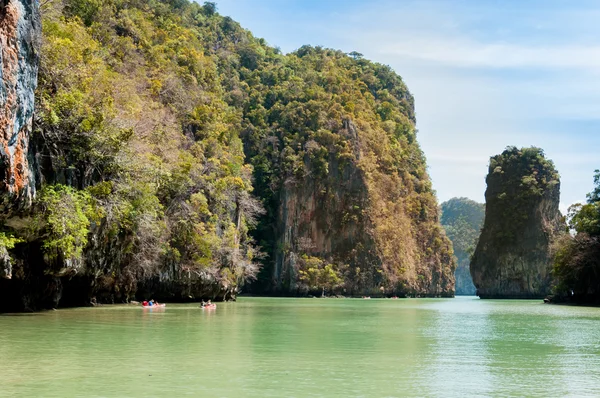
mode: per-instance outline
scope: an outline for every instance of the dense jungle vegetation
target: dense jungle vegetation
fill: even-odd
[[[567,219],[571,234],[566,234],[554,245],[554,271],[556,302],[564,300],[583,303],[600,303],[600,170],[596,170],[594,176],[594,189],[587,196],[587,203],[583,204],[579,203],[571,206],[568,210]]]
[[[37,95],[37,116],[34,140],[38,145],[45,179],[38,203],[40,224],[44,226],[43,250],[49,261],[72,264],[79,263],[93,228],[101,230],[101,245],[118,241],[120,260],[110,272],[117,277],[135,279],[141,273],[157,273],[166,265],[177,265],[176,273],[187,274],[235,286],[256,275],[258,251],[247,231],[263,211],[259,202],[252,197],[252,168],[245,163],[240,132],[242,128],[242,111],[233,105],[241,92],[225,85],[231,80],[219,76],[241,59],[225,49],[215,56],[216,49],[233,45],[235,33],[246,36],[235,22],[216,16],[214,4],[199,5],[180,1],[123,1],[68,0],[49,2],[43,9],[43,43]]]

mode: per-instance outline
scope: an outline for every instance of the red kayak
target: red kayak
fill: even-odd
[[[201,306],[202,309],[216,309],[216,304],[211,304],[209,305]]]
[[[149,305],[142,305],[142,308],[162,308],[166,307],[166,304],[155,304],[151,306]]]

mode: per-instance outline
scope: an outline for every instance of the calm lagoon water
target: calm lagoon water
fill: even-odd
[[[236,303],[219,303],[216,311],[203,311],[195,305],[169,305],[163,310],[146,310],[131,306],[111,306],[62,310],[35,314],[0,316],[0,396],[95,397],[175,397],[188,395],[198,397],[389,397],[406,396],[425,397],[600,396],[600,309],[545,305],[537,301],[483,301],[471,296],[453,299],[403,299],[399,300],[242,298]]]

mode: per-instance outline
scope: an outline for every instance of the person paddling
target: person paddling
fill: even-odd
[[[203,299],[200,306],[200,308],[211,308],[215,305],[211,303],[211,300],[208,300],[206,303]]]

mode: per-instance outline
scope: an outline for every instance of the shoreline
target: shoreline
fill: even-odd
[[[451,297],[432,296],[420,297],[400,297],[372,296],[368,298],[360,296],[344,296],[338,295],[321,297],[308,295],[302,296],[293,296],[289,295],[283,296],[267,295],[244,294],[236,296],[236,300],[218,301],[211,300],[216,303],[235,302],[239,299],[253,298],[274,299],[311,299],[342,300],[346,299],[351,300],[399,300],[416,299],[420,300],[425,299],[456,299],[469,298],[490,301],[504,301],[508,300],[521,301],[539,301],[543,303],[541,300],[532,298],[510,299],[482,299],[475,295],[459,295]],[[133,300],[126,303],[98,303],[94,305],[84,306],[69,306],[31,311],[5,312],[0,312],[0,316],[8,316],[31,315],[63,310],[110,307],[116,306],[125,307],[142,307],[140,301]],[[189,304],[198,304],[203,300],[169,301],[159,301],[167,307],[155,307],[158,308],[167,309],[170,305]],[[554,304],[574,306],[600,307],[600,304],[592,305],[585,305],[573,303],[552,302],[548,304]]]

